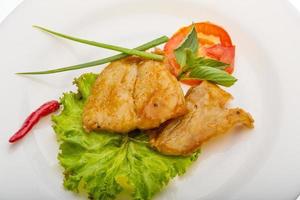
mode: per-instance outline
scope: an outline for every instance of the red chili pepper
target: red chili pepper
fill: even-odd
[[[60,105],[58,101],[54,100],[50,101],[45,103],[36,110],[29,115],[26,119],[22,126],[9,140],[10,143],[13,143],[19,140],[25,136],[32,128],[36,123],[38,123],[41,118],[59,109]]]

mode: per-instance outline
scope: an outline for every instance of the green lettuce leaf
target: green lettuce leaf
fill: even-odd
[[[165,156],[155,151],[148,146],[148,139],[147,135],[139,131],[134,132],[127,135],[121,135],[104,131],[87,133],[83,130],[81,117],[84,104],[90,93],[91,87],[98,75],[90,73],[83,75],[74,81],[78,88],[78,93],[65,93],[61,99],[63,109],[61,113],[52,118],[54,123],[53,127],[60,145],[60,152],[58,156],[60,163],[64,169],[64,185],[66,189],[79,193],[87,194],[91,199],[100,200],[115,199],[121,192],[130,195],[132,199],[141,200],[145,200],[150,199],[166,185],[173,177],[183,174],[188,166],[198,157],[198,153],[185,157]]]

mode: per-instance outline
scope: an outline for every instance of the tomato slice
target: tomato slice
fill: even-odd
[[[202,22],[200,23],[194,23],[195,28],[196,30],[200,45],[199,56],[204,56],[209,57],[229,64],[231,65],[225,69],[229,73],[233,73],[235,51],[235,47],[232,44],[231,39],[228,33],[221,27],[211,23],[207,22]],[[167,57],[165,61],[171,73],[176,76],[180,73],[181,69],[175,58],[174,51],[180,44],[189,32],[191,28],[191,24],[190,26],[184,27],[178,30],[169,40],[164,47],[165,56]],[[199,80],[191,79],[183,79],[182,82],[193,86],[202,82]]]
[[[223,45],[224,46],[232,46],[231,38],[230,37],[228,33],[221,27],[211,23],[207,22],[201,22],[203,23],[198,23],[194,24],[195,28],[197,32],[197,33],[201,33],[205,35],[211,35],[216,37],[219,38],[219,43]]]
[[[203,49],[205,55],[209,57],[217,60],[222,62],[230,64],[231,65],[224,70],[231,74],[233,71],[234,64],[235,50],[235,46],[228,46],[228,47],[218,44],[219,45],[214,45],[210,47],[206,48]]]

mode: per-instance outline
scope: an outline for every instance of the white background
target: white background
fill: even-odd
[[[12,12],[12,10],[22,2],[22,0],[0,0],[0,23],[8,14]],[[297,7],[300,12],[300,0],[290,0],[291,3]],[[275,183],[277,181],[274,179],[272,180],[270,180],[270,186],[274,180]],[[296,156],[296,158],[291,155],[292,158],[289,159],[295,158],[293,159],[298,159]],[[269,173],[272,174],[272,172],[270,169]],[[262,191],[265,188],[261,188]],[[286,174],[291,174],[289,173],[283,173]],[[276,193],[276,191],[273,192]],[[261,172],[262,173],[265,171]],[[17,181],[17,178],[16,179]],[[300,188],[299,189],[300,191]]]
[[[13,9],[17,7],[23,0],[0,0],[0,24],[4,19],[5,17],[13,11]],[[289,0],[299,11],[300,13],[300,0]]]
[[[11,12],[12,12],[14,8],[18,6],[22,1],[23,0],[0,0],[0,22]]]

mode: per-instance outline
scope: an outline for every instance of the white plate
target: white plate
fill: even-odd
[[[109,43],[132,47],[164,34],[170,35],[180,27],[197,21],[211,21],[223,26],[229,31],[236,46],[236,68],[235,75],[240,80],[229,90],[236,97],[232,104],[244,108],[253,114],[255,121],[255,129],[226,135],[215,139],[204,146],[202,155],[186,175],[173,181],[156,199],[218,199],[295,199],[300,192],[300,111],[299,107],[300,97],[299,77],[300,73],[300,24],[299,13],[289,2],[280,0],[250,1],[231,0],[227,1],[208,0],[196,1],[161,1],[157,0],[147,1],[130,0],[125,2],[120,0],[109,1],[55,0],[50,1],[26,0],[0,26],[1,99],[0,170],[0,199],[78,199],[82,198],[64,190],[62,184],[62,171],[56,159],[58,148],[49,118],[45,119],[22,141],[15,145],[9,145],[7,141],[9,137],[20,125],[28,113],[45,101],[58,98],[63,92],[73,89],[72,79],[82,73],[91,71],[98,72],[102,67],[45,76],[23,77],[14,75],[14,72],[23,71],[40,70],[80,63],[113,54],[114,52],[86,46],[55,38],[31,28],[32,24],[42,25],[66,33]]]

